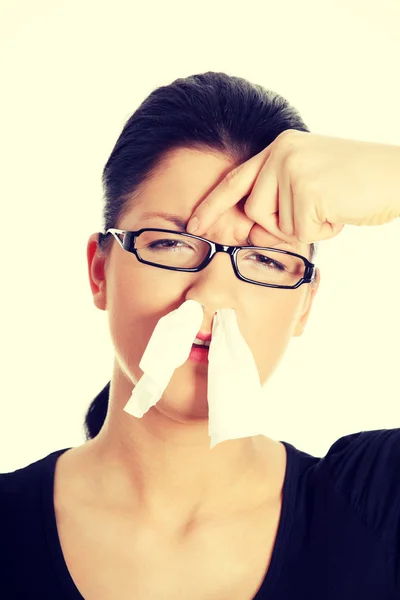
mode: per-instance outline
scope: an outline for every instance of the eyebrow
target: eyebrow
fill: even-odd
[[[148,211],[150,212],[145,212],[141,215],[141,219],[160,218],[168,221],[172,223],[178,227],[182,232],[186,232],[186,228],[188,221],[189,223],[190,217],[185,221],[181,216],[176,214],[159,211]],[[243,245],[246,246],[248,245],[247,240],[243,240]]]
[[[143,213],[141,217],[142,219],[155,218],[161,218],[170,222],[176,225],[181,231],[186,232],[186,226],[189,221],[189,217],[186,221],[179,215],[163,212],[156,211],[154,212],[147,212]]]
[[[189,223],[190,217],[186,221],[179,215],[157,211],[152,212],[147,212],[143,213],[141,217],[142,219],[155,218],[161,218],[170,222],[176,225],[182,232],[186,232],[186,228],[188,221]],[[243,240],[243,246],[248,245],[247,240]]]

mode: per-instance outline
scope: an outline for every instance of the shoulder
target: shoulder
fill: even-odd
[[[371,483],[375,483],[381,479],[382,475],[398,478],[400,485],[400,429],[386,429],[356,432],[339,438],[329,449],[324,459],[340,485],[344,487],[364,482],[366,477],[372,478]]]
[[[53,452],[44,457],[33,462],[27,465],[8,472],[4,472],[0,473],[0,505],[3,509],[6,504],[12,504],[20,499],[29,502],[35,491],[39,489],[40,484],[46,474],[51,476],[54,471],[55,464],[58,457],[68,449],[61,449]]]
[[[341,437],[332,445],[321,462],[325,464],[328,470],[336,488],[357,511],[363,517],[365,522],[374,530],[387,527],[400,527],[400,428],[363,431]]]

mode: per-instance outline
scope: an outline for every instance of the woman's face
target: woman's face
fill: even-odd
[[[90,281],[95,304],[99,309],[108,311],[110,331],[115,349],[115,358],[118,378],[125,379],[130,391],[143,374],[139,363],[159,318],[179,307],[186,300],[192,299],[202,304],[204,313],[201,331],[211,334],[214,312],[220,308],[231,307],[235,310],[240,331],[252,351],[262,384],[268,380],[278,365],[291,338],[302,334],[319,282],[319,271],[315,287],[303,285],[296,289],[286,290],[263,287],[240,281],[233,272],[230,256],[218,252],[207,267],[198,273],[175,272],[140,263],[132,253],[127,252],[114,240],[110,254],[106,261],[97,250],[97,234],[93,234],[89,240],[88,251]],[[116,226],[122,230],[136,230],[146,226],[179,230],[176,225],[160,217],[144,217],[145,213],[159,211],[179,215],[187,223],[194,209],[236,165],[221,154],[213,154],[180,148],[170,153],[157,174],[141,188],[139,196],[132,202],[132,209]],[[188,419],[208,417],[207,388],[207,365],[188,360],[175,371],[161,399],[154,408],[169,417],[183,422]],[[227,245],[244,245],[254,223],[243,212],[243,202],[239,202],[219,219],[203,237]],[[309,246],[300,242],[294,245],[282,243],[274,247],[294,251],[309,258]]]

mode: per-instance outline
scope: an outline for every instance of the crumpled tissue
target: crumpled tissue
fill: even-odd
[[[214,316],[208,358],[208,383],[207,396],[209,408],[209,417],[208,432],[211,439],[210,449],[222,441],[265,434],[265,401],[257,368],[251,350],[241,334],[234,309],[230,308],[223,308],[216,311]],[[139,365],[144,373],[135,386],[131,396],[124,408],[126,412],[141,419],[145,413],[159,401],[176,368],[184,364],[188,358],[197,333],[200,331],[203,320],[203,306],[194,300],[187,300],[179,307],[161,318],[156,326],[145,350]]]

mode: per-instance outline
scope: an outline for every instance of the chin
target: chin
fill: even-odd
[[[187,400],[177,399],[173,402],[166,399],[160,399],[158,403],[153,408],[169,419],[182,423],[189,423],[195,421],[203,420],[208,421],[208,404],[207,397],[203,396],[202,398],[191,398]]]

